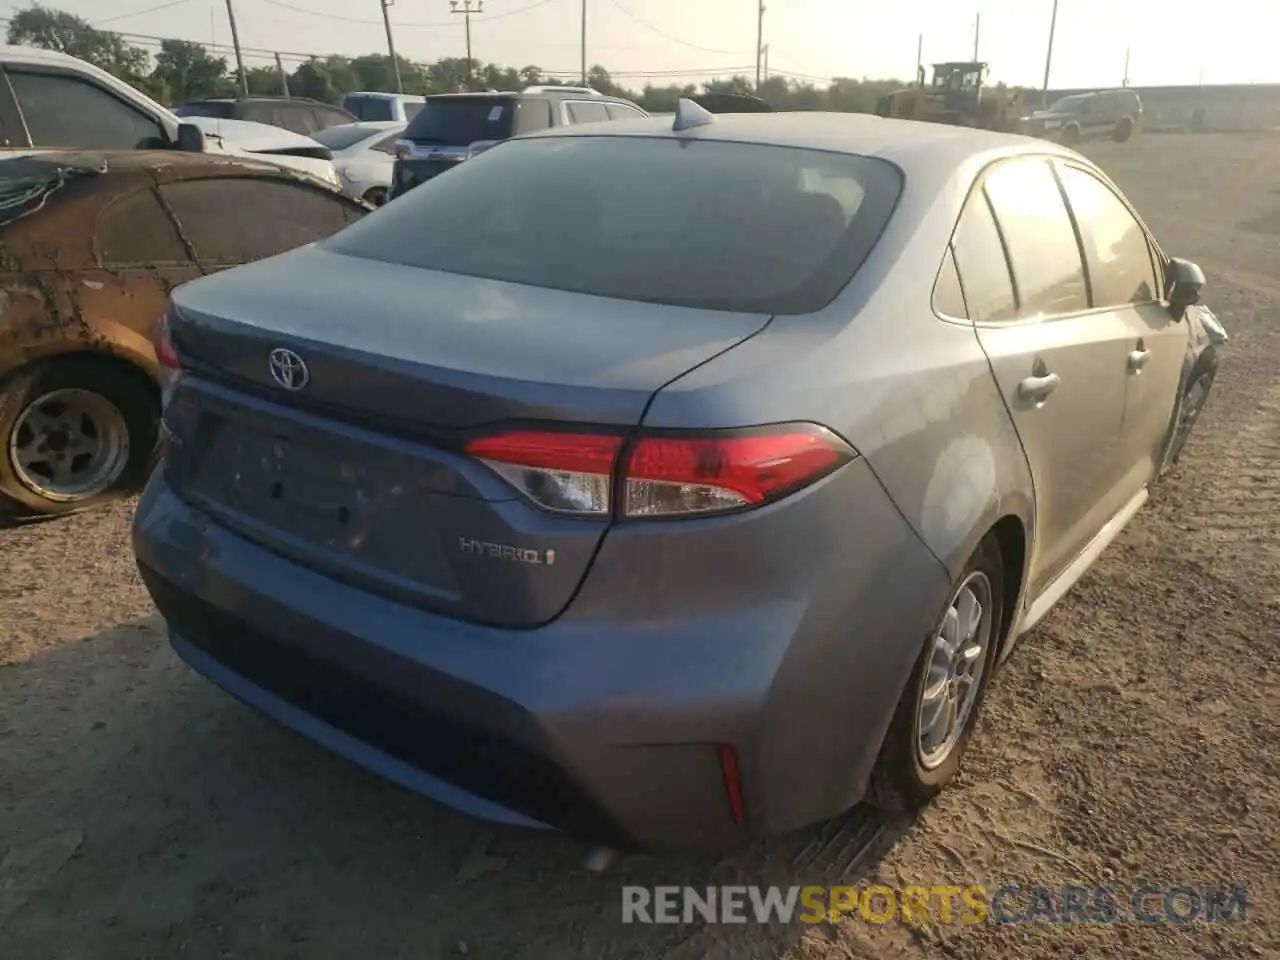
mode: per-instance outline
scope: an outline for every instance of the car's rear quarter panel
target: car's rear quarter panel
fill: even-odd
[[[0,237],[0,319],[0,377],[39,359],[81,352],[117,355],[154,376],[156,367],[150,341],[151,324],[162,314],[168,291],[157,270],[140,266],[136,269],[106,270],[97,265],[93,242],[99,214],[114,199],[150,182],[143,171],[140,179],[133,175],[68,184],[66,197],[51,192],[47,206],[3,227]]]
[[[787,502],[816,513],[811,525],[758,543],[779,568],[803,568],[805,607],[797,639],[777,667],[769,699],[780,715],[808,717],[765,745],[761,755],[773,770],[785,768],[800,788],[788,789],[791,804],[823,793],[786,754],[810,756],[826,769],[857,771],[853,792],[861,790],[895,704],[927,634],[940,614],[947,589],[981,540],[1002,517],[1013,516],[1029,538],[1034,527],[1034,499],[1028,464],[972,325],[941,320],[930,306],[934,282],[976,165],[954,174],[910,178],[895,216],[854,281],[824,311],[806,316],[779,316],[754,338],[659,391],[644,420],[645,427],[713,428],[798,420],[820,422],[847,438],[862,458],[843,472],[865,471],[865,482],[847,484],[839,474]],[[878,691],[873,715],[849,692]],[[868,736],[841,737],[837,731],[855,729]]]

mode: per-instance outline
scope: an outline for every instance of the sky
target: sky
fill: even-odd
[[[833,76],[911,78],[922,36],[924,62],[971,59],[977,21],[979,58],[990,63],[992,80],[1039,87],[1043,79],[1053,0],[944,0],[765,0],[764,31],[770,73],[821,82]],[[1119,86],[1128,52],[1130,84],[1147,85],[1280,81],[1280,71],[1257,0],[1102,0],[1059,0],[1050,84],[1054,88]],[[758,0],[587,0],[587,63],[604,65],[625,87],[699,81],[714,75],[754,74]],[[288,67],[307,54],[387,52],[379,0],[232,0],[248,67],[270,63],[268,51],[282,51]],[[472,16],[472,55],[478,60],[516,67],[534,64],[553,74],[575,76],[580,60],[582,0],[483,0],[483,12]],[[46,0],[43,5],[72,12],[107,30],[230,45],[226,0]],[[464,16],[451,13],[449,0],[394,0],[390,12],[397,52],[415,61],[465,55]],[[0,0],[0,16],[30,5],[28,0]]]

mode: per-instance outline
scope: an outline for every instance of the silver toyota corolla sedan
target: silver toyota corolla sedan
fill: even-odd
[[[843,114],[716,115],[683,101],[676,117],[559,129],[506,142],[323,242],[178,288],[156,349],[172,376],[164,415],[165,455],[138,508],[133,540],[141,572],[183,661],[237,697],[316,741],[410,788],[487,819],[563,829],[588,841],[647,850],[725,846],[832,817],[866,798],[896,810],[923,805],[956,774],[992,672],[1136,513],[1213,380],[1194,304],[1204,280],[1194,264],[1166,257],[1116,187],[1088,161],[1059,145],[993,133]]]

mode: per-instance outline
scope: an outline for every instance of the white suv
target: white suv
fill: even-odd
[[[314,176],[335,187],[340,187],[329,150],[310,138],[262,124],[193,117],[188,123],[127,83],[84,61],[61,53],[37,48],[0,45],[0,70],[6,82],[0,85],[0,158],[76,148],[104,150],[173,149],[248,155]]]

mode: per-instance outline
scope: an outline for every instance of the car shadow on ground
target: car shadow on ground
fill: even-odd
[[[497,827],[476,822],[381,780],[290,733],[233,700],[181,664],[168,648],[161,619],[151,615],[0,669],[0,800],[7,808],[0,846],[10,848],[0,885],[18,893],[0,901],[0,956],[137,956],[181,952],[186,956],[443,957],[458,955],[546,958],[777,956],[803,937],[835,935],[826,924],[623,924],[623,886],[858,885],[908,826],[858,808],[843,818],[726,856],[621,856],[603,873],[583,868],[584,848],[557,834]],[[50,863],[49,842],[66,852]]]

